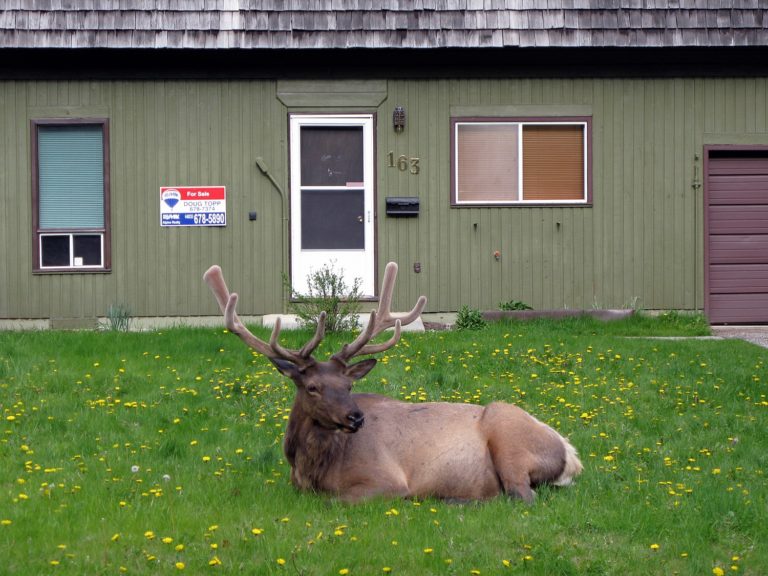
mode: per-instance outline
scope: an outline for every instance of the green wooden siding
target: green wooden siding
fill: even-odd
[[[377,227],[379,271],[391,259],[402,266],[394,306],[405,309],[421,292],[429,296],[428,311],[451,311],[465,305],[492,309],[502,300],[520,299],[537,308],[619,307],[634,302],[648,309],[697,309],[703,307],[703,190],[692,183],[703,180],[701,153],[705,142],[768,143],[768,85],[765,78],[679,79],[493,79],[387,80],[385,98],[378,106],[351,98],[348,109],[312,96],[299,98],[301,109],[280,101],[276,81],[164,81],[0,82],[0,219],[0,318],[100,317],[111,303],[129,304],[136,316],[212,315],[218,312],[200,277],[209,264],[220,263],[231,286],[240,293],[242,315],[282,311],[283,211],[280,194],[255,165],[260,156],[284,190],[288,192],[288,112],[377,111]],[[458,110],[567,110],[575,107],[592,111],[593,206],[587,207],[450,208],[450,116]],[[112,272],[107,274],[32,274],[30,118],[109,117],[112,243]],[[165,229],[159,226],[159,187],[185,185],[226,185],[229,224],[224,228]],[[422,210],[419,218],[387,218],[384,204],[386,196],[419,196]],[[418,176],[388,166],[388,152],[420,159]],[[396,104],[406,107],[407,128],[398,135],[391,127],[391,113]],[[249,221],[248,211],[257,211],[257,221]],[[422,273],[414,274],[413,263],[420,262]]]

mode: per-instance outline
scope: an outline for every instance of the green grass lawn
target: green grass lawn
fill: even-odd
[[[150,333],[42,332],[0,332],[0,574],[299,574],[303,575],[368,574],[768,574],[768,440],[768,351],[740,341],[648,339],[625,336],[704,334],[707,330],[700,317],[669,316],[602,324],[585,320],[495,324],[479,332],[407,333],[358,387],[415,402],[438,400],[484,403],[496,400],[515,402],[571,438],[586,468],[574,487],[540,490],[533,506],[505,498],[463,506],[437,501],[379,500],[351,506],[293,489],[280,444],[294,389],[268,363],[222,329],[176,329]],[[330,335],[317,353],[322,357],[336,350],[344,340]],[[296,347],[308,338],[308,333],[286,333],[283,342]]]

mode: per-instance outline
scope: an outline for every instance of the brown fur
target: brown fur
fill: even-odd
[[[373,394],[348,394],[351,381],[319,382],[312,369],[301,371],[283,367],[281,371],[292,377],[297,385],[297,393],[285,436],[284,451],[292,467],[291,480],[297,488],[329,493],[346,501],[356,501],[376,496],[433,497],[460,500],[478,500],[491,498],[503,493],[531,502],[534,497],[533,487],[541,483],[566,484],[582,470],[573,450],[570,463],[567,439],[516,406],[499,402],[485,406],[441,402],[412,404]],[[349,412],[363,412],[366,422],[355,432],[337,429]],[[316,404],[324,405],[324,410],[340,409],[337,413],[323,413],[316,421],[312,416]],[[347,391],[342,402],[328,403],[325,396],[339,396],[339,389]],[[314,395],[308,394],[303,378],[312,382]]]

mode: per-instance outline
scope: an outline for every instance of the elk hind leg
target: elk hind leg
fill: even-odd
[[[519,498],[528,503],[534,502],[535,493],[532,488],[525,454],[515,450],[510,449],[491,440],[489,443],[489,447],[496,472],[505,493],[510,496]]]
[[[530,504],[534,499],[535,493],[532,487],[531,473],[535,470],[535,457],[524,445],[527,431],[519,421],[522,411],[512,406],[500,403],[495,403],[487,406],[483,416],[482,424],[487,437],[490,455],[502,488],[507,495],[520,498]]]

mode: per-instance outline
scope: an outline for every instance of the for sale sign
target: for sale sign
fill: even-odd
[[[195,186],[191,187],[160,187],[160,226],[226,226],[226,186]]]

